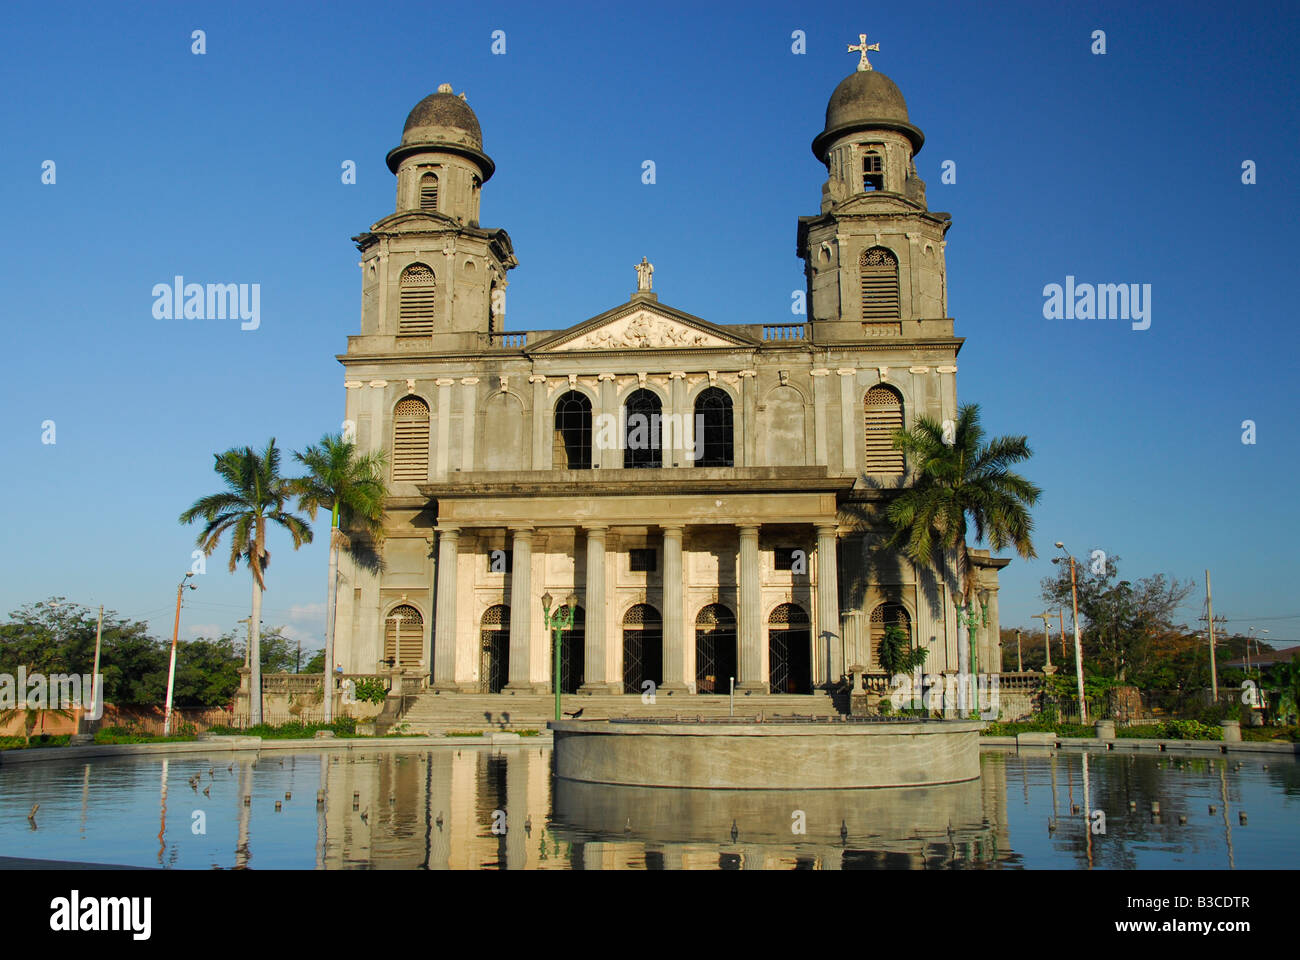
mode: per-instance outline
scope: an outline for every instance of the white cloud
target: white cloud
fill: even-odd
[[[220,637],[222,633],[221,629],[218,625],[212,624],[194,624],[186,626],[186,633],[192,639],[201,638],[212,639],[216,639]]]

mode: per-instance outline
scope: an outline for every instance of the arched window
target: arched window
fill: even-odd
[[[913,639],[910,617],[905,607],[900,604],[888,602],[876,605],[870,616],[870,647],[874,665],[879,668],[880,664],[880,644],[884,640],[886,626],[897,626],[904,630],[910,647]]]
[[[417,263],[409,266],[403,271],[400,280],[399,317],[398,335],[404,337],[428,337],[432,336],[435,314],[436,286],[434,273],[427,265]]]
[[[701,609],[695,620],[696,669],[696,692],[702,694],[722,694],[730,692],[730,679],[737,675],[737,621],[732,611],[723,604],[709,604]]]
[[[575,470],[592,468],[592,421],[591,402],[585,394],[571,390],[562,395],[555,404],[553,451],[553,465],[555,469]]]
[[[630,608],[623,618],[623,671],[624,693],[643,693],[642,685],[648,680],[658,686],[662,684],[663,643],[662,618],[657,609],[647,604],[636,604]]]
[[[883,167],[884,163],[882,154],[875,149],[871,149],[863,155],[863,191],[868,192],[883,189],[884,183]]]
[[[437,175],[432,173],[426,173],[421,177],[420,185],[419,208],[424,211],[438,211],[438,201],[439,179]]]
[[[393,609],[385,618],[385,637],[384,658],[386,663],[395,667],[413,667],[421,662],[423,654],[423,618],[419,611],[412,606],[403,604]]]
[[[482,616],[480,624],[480,655],[479,688],[481,693],[499,693],[507,685],[509,673],[509,652],[510,610],[507,605],[498,604],[488,608]]]
[[[695,462],[696,467],[730,467],[734,465],[733,430],[733,407],[731,399],[726,391],[716,387],[709,387],[698,396],[695,402],[695,445],[701,456]]]
[[[428,479],[428,459],[430,428],[430,417],[428,405],[420,397],[406,396],[395,406],[392,458],[392,480],[397,481],[424,482]]]
[[[771,693],[812,694],[811,628],[808,615],[801,606],[791,603],[783,603],[774,609],[769,618],[769,680]]]
[[[867,474],[901,475],[904,470],[904,454],[894,447],[894,433],[904,426],[902,398],[889,386],[877,385],[868,390],[864,399],[865,432],[864,443],[865,460],[864,469]]]
[[[901,318],[899,290],[898,261],[893,252],[881,247],[875,247],[862,252],[859,259],[860,284],[862,307],[862,318],[863,322],[897,320]]]
[[[661,419],[661,402],[656,393],[642,387],[630,394],[625,404],[626,424],[624,459],[624,468],[662,468]]]

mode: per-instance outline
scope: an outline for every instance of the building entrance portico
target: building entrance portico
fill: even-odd
[[[722,493],[591,498],[454,496],[440,484],[436,577],[436,649],[453,655],[435,657],[431,686],[449,692],[550,693],[555,652],[541,613],[541,593],[578,596],[574,628],[564,632],[561,662],[563,692],[679,695],[728,692],[732,676],[739,691],[811,693],[815,682],[839,681],[843,666],[828,659],[817,668],[811,616],[839,628],[835,541],[837,500],[834,492]],[[831,591],[816,588],[823,576],[831,577]],[[593,515],[609,522],[591,524]]]

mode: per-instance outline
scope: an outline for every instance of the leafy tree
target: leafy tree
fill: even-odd
[[[885,512],[894,529],[887,545],[901,550],[915,563],[928,566],[936,561],[936,555],[948,551],[955,561],[958,596],[964,608],[970,605],[974,588],[966,536],[972,525],[976,543],[986,540],[997,552],[1011,545],[1025,559],[1036,556],[1031,537],[1033,523],[1029,511],[1041,494],[1041,489],[1009,468],[1031,456],[1025,436],[1003,436],[985,442],[977,404],[960,407],[950,445],[945,442],[943,425],[930,417],[920,416],[912,430],[896,431],[893,445],[904,452],[913,466],[914,482],[898,493]],[[970,649],[961,632],[969,629],[965,617],[959,615],[959,671],[970,676]]]
[[[295,550],[312,539],[311,529],[302,518],[285,508],[294,492],[292,482],[280,475],[280,453],[272,437],[262,453],[255,452],[251,447],[233,448],[215,456],[215,471],[227,486],[224,491],[201,498],[179,516],[184,525],[202,519],[205,524],[196,541],[207,556],[214,553],[223,534],[230,532],[229,570],[233,573],[242,559],[251,571],[253,584],[251,621],[251,723],[262,723],[260,635],[260,611],[270,553],[266,546],[268,527],[274,523],[290,533]]]
[[[294,455],[307,470],[307,475],[293,482],[293,488],[299,498],[299,505],[314,522],[318,509],[330,509],[331,517],[325,648],[322,663],[333,666],[339,554],[341,549],[370,567],[378,566],[376,546],[382,539],[384,507],[387,491],[383,480],[384,452],[361,455],[353,441],[338,434],[326,434],[318,444]],[[332,695],[324,698],[324,722],[332,720]],[[356,549],[349,531],[357,538]]]
[[[1118,555],[1106,555],[1104,569],[1076,563],[1076,577],[1080,622],[1080,631],[1086,666],[1091,657],[1094,670],[1123,682],[1140,677],[1147,671],[1157,667],[1153,652],[1162,647],[1170,654],[1185,631],[1176,628],[1172,618],[1193,587],[1191,582],[1181,583],[1159,574],[1136,581],[1118,580]],[[1051,606],[1070,608],[1072,603],[1069,565],[1063,563],[1055,576],[1042,580],[1042,598]]]
[[[887,624],[884,629],[884,636],[879,647],[879,660],[886,673],[891,675],[908,673],[924,664],[929,651],[919,648],[912,648],[907,632],[898,624]]]

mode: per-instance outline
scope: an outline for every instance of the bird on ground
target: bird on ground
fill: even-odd
[[[565,712],[564,715],[569,718],[576,719],[580,718],[583,713],[585,708],[580,708],[576,711],[572,712]]]
[[[732,842],[735,843],[738,837],[738,826],[734,818],[731,826],[730,835]]]
[[[630,818],[628,818],[625,823],[625,833],[630,833],[632,828]]]

